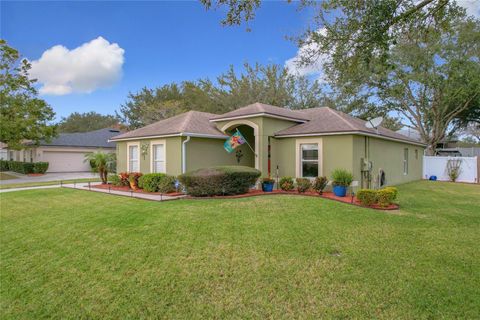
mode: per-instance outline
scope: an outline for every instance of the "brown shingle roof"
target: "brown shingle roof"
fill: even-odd
[[[209,120],[216,115],[214,114],[196,111],[189,111],[173,117],[159,121],[141,128],[113,137],[111,140],[116,140],[134,138],[157,136],[181,134],[188,133],[211,136],[226,137],[223,133],[216,128],[215,124],[210,122]]]
[[[311,121],[281,130],[275,133],[275,136],[282,137],[282,136],[322,134],[335,133],[351,132],[377,135],[383,137],[411,142],[418,144],[419,142],[413,139],[411,139],[393,131],[382,127],[378,127],[378,133],[376,129],[368,128],[365,125],[366,121],[354,117],[339,111],[326,107],[322,107],[318,108],[314,108],[301,110],[297,111],[307,116]]]
[[[288,109],[261,103],[257,102],[224,114],[215,116],[210,120],[215,121],[219,121],[225,119],[240,117],[250,116],[258,114],[262,114],[268,116],[274,116],[288,118],[292,120],[298,122],[303,122],[309,119],[303,114],[299,112]]]

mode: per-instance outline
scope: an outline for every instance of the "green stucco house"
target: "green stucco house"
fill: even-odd
[[[139,171],[143,173],[158,172],[174,175],[208,166],[221,165],[240,165],[249,166],[259,169],[263,176],[279,176],[304,177],[329,176],[335,168],[343,168],[353,172],[357,186],[374,188],[382,185],[394,185],[422,178],[422,158],[425,145],[382,127],[375,129],[367,128],[364,121],[341,112],[325,107],[297,110],[292,110],[259,103],[255,103],[222,115],[193,111],[187,112],[111,138],[116,143],[117,161],[117,170],[132,172]],[[226,152],[223,146],[226,139],[238,129],[248,142],[231,153]]]

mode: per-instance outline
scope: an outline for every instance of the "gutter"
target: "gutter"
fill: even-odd
[[[187,136],[187,138],[186,140],[182,142],[182,174],[186,172],[186,143],[190,142],[191,136]]]
[[[300,137],[319,136],[323,136],[346,135],[358,135],[372,137],[387,140],[404,143],[426,147],[426,144],[419,142],[403,139],[385,136],[385,135],[369,133],[362,131],[344,131],[342,132],[334,132],[322,133],[300,134],[274,135],[275,138],[285,138]]]

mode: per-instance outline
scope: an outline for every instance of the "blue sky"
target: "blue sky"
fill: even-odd
[[[245,27],[222,27],[220,22],[225,12],[207,11],[197,2],[11,2],[1,1],[1,37],[28,59],[36,62],[45,51],[56,45],[65,46],[56,53],[68,60],[73,58],[68,52],[101,36],[104,40],[98,43],[106,56],[100,58],[109,65],[102,71],[89,61],[74,68],[61,64],[62,59],[51,58],[42,59],[35,71],[40,77],[56,83],[53,89],[41,89],[51,93],[40,95],[54,108],[58,119],[75,111],[80,112],[94,111],[105,114],[112,114],[126,98],[129,91],[135,92],[144,86],[153,87],[168,83],[207,77],[214,77],[227,70],[230,64],[240,69],[244,62],[277,63],[282,65],[297,54],[296,45],[284,37],[290,35],[298,35],[307,25],[309,12],[297,12],[297,5],[283,2],[265,3],[257,13],[256,19],[250,23],[251,32],[247,32]],[[59,79],[50,79],[63,68],[76,80],[78,89],[58,86]],[[99,77],[99,83],[107,83],[108,88],[86,88],[82,86],[91,77]],[[92,45],[84,50],[96,50],[97,46]],[[108,58],[117,61],[110,65]],[[74,55],[81,58],[81,51]],[[124,63],[118,62],[121,57]]]

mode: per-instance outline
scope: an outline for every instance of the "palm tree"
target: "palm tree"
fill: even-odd
[[[103,184],[106,184],[107,182],[108,173],[115,171],[116,159],[115,153],[107,153],[100,151],[91,153],[87,154],[86,153],[84,162],[90,162],[93,172],[99,173],[101,179]]]

